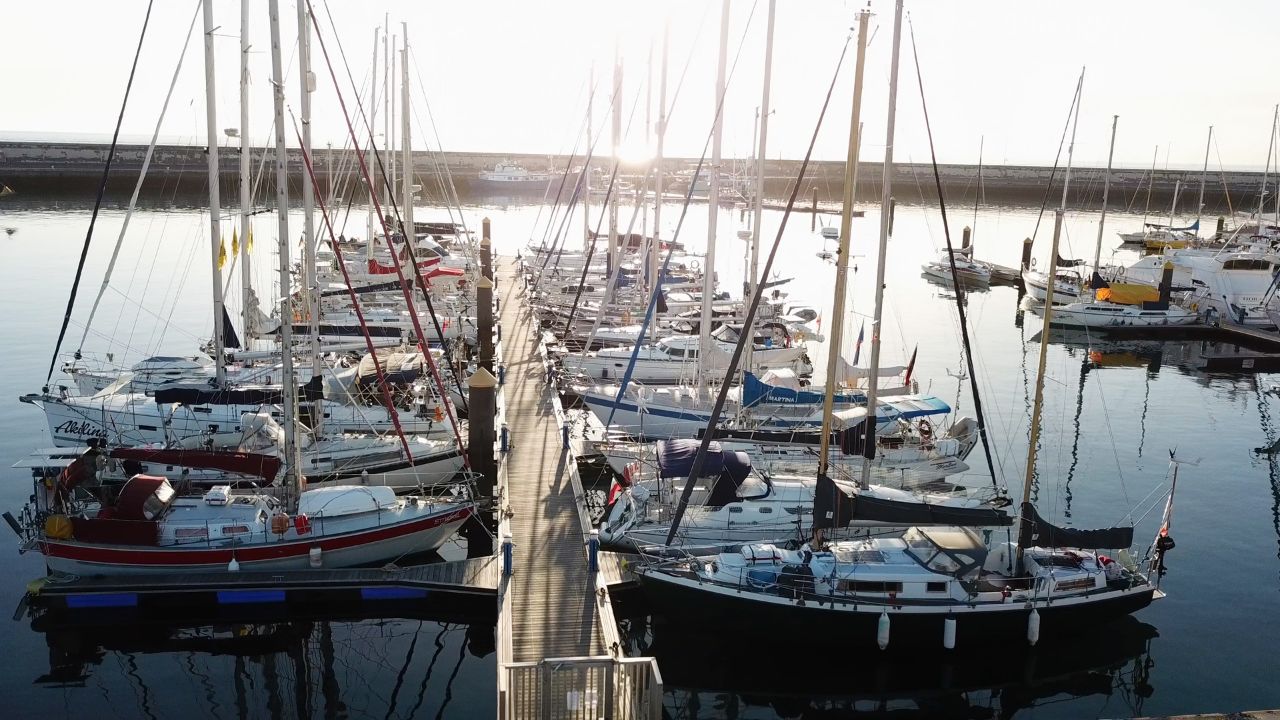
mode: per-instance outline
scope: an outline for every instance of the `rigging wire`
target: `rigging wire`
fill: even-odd
[[[315,192],[316,202],[325,226],[328,231],[331,247],[345,284],[368,351],[372,359],[385,407],[407,458],[412,462],[412,454],[399,419],[399,413],[390,394],[390,386],[367,326],[358,296],[352,285],[340,245],[337,241],[326,205],[322,193]],[[312,188],[316,187],[310,149],[304,145],[296,120],[291,113],[295,134],[298,140],[305,169],[313,181]],[[291,348],[285,348],[283,352],[291,352]]]
[[[390,209],[403,234],[409,263],[417,286],[421,289],[433,327],[447,353],[449,346],[429,292],[429,285],[422,275],[415,253],[416,228],[405,228],[395,196],[394,188],[374,139],[375,134],[358,93],[355,99],[358,116],[368,131],[370,144],[383,186],[389,190]],[[383,214],[381,205],[373,191],[373,178],[363,157],[356,156],[371,190],[371,200],[379,216],[388,250],[394,263],[410,317],[427,365],[441,397],[446,398],[448,394],[434,358],[430,354],[413,299],[412,287],[404,276],[400,257],[395,249],[387,216]],[[310,1],[305,0],[330,73],[349,132],[355,142],[356,135],[346,105],[338,88],[337,76],[318,29],[319,25]],[[336,25],[326,1],[324,6],[334,35],[336,45],[351,85],[355,84]],[[460,447],[464,446],[452,404],[445,402],[445,411],[454,430],[455,437]],[[460,373],[454,373],[453,377],[465,412],[467,393],[463,387]],[[412,183],[412,167],[403,168],[407,183]],[[464,467],[469,468],[469,459],[463,454]]]
[[[403,271],[400,258],[394,246],[387,217],[383,215],[381,205],[374,188],[373,177],[363,157],[357,155],[361,170],[371,189],[371,200],[378,215],[384,231],[383,235],[398,277],[410,319],[417,337],[418,346],[443,398],[448,396],[415,308],[410,284]],[[354,142],[357,136],[343,96],[339,89],[337,76],[321,32],[310,0],[305,0],[307,8],[341,108],[348,131]],[[427,285],[423,279],[412,250],[412,245],[406,233],[405,242],[409,252],[408,260],[427,301],[428,309],[440,339],[444,342],[444,336],[431,303]],[[459,426],[451,403],[444,402],[445,413],[453,430],[454,437],[460,448],[465,446],[461,437]],[[368,129],[371,144],[373,144],[373,132],[361,101],[357,95],[356,106],[360,118]],[[375,144],[374,150],[383,181],[391,187]],[[396,213],[396,220],[404,227],[393,200],[392,210]],[[465,452],[462,457],[464,467],[469,468],[469,460]],[[336,27],[330,14],[329,19],[336,38]],[[461,380],[455,375],[455,379],[461,391]],[[341,55],[342,47],[339,39],[337,45]],[[348,64],[348,77],[351,78]]]
[[[796,179],[792,185],[791,192],[776,235],[762,270],[761,277],[769,277],[785,230],[795,204],[801,186],[806,176],[814,148],[852,38],[851,33],[845,40],[811,138]],[[666,541],[666,545],[671,545],[679,531],[679,525],[686,509],[697,479],[702,472],[710,443],[715,434],[714,429],[726,403],[730,382],[725,382],[720,385],[707,430],[703,435],[673,517]],[[740,335],[728,365],[730,374],[738,366],[744,353],[746,344],[752,341],[752,333],[745,332]],[[758,283],[743,324],[748,328],[752,326],[765,290],[765,283]],[[718,116],[723,104],[723,95],[716,110]]]
[[[56,343],[50,361],[43,392],[48,392],[48,385],[57,362],[58,354],[66,333],[83,273],[95,226],[105,193],[109,175],[114,159],[121,127],[149,23],[154,0],[148,0],[147,8],[120,109],[107,156],[92,213]]]
[[[77,356],[82,349],[103,295],[109,284],[142,187],[147,175],[163,121],[175,88],[196,22],[200,14],[201,0],[198,0],[186,36],[149,145],[120,230],[99,290],[95,297],[87,319],[83,324],[84,330],[77,349]]]
[[[956,293],[958,311],[962,334],[964,353],[970,379],[979,433],[993,484],[998,486],[999,482],[996,475],[978,384],[971,343],[970,344],[963,290],[960,282],[955,264],[955,254],[949,230],[946,211],[946,204],[937,163],[931,127],[923,85],[922,73],[911,18],[908,14],[908,25],[922,106],[922,110],[930,149],[930,156],[936,188],[952,278]]]

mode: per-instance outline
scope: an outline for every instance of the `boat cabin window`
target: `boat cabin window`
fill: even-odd
[[[1263,259],[1243,258],[1225,260],[1222,264],[1222,270],[1270,271],[1273,265],[1268,261]]]
[[[723,324],[711,332],[712,337],[723,342],[737,344],[740,335],[737,329],[728,325]]]
[[[910,555],[928,569],[935,572],[950,574],[962,579],[977,574],[986,558],[987,550],[972,531],[962,528],[911,528],[903,537]]]
[[[844,592],[855,593],[902,593],[902,583],[896,582],[846,580],[837,580],[837,589]]]

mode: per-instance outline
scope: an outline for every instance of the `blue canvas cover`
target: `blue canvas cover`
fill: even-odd
[[[657,454],[660,478],[687,477],[692,469],[701,441],[689,439],[659,440],[657,450]],[[701,473],[702,478],[719,476],[724,467],[723,453],[719,442],[710,442]]]

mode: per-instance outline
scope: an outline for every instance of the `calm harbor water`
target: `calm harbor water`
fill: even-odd
[[[1044,418],[1034,492],[1043,515],[1086,528],[1137,519],[1138,539],[1148,542],[1159,524],[1155,498],[1167,486],[1169,449],[1201,464],[1181,469],[1166,597],[1123,624],[1082,629],[1077,643],[1056,648],[961,647],[954,655],[786,657],[751,650],[780,629],[749,626],[736,638],[671,633],[659,617],[623,621],[632,649],[657,655],[666,681],[668,714],[677,718],[948,717],[1117,717],[1280,707],[1280,679],[1271,660],[1280,630],[1271,620],[1280,610],[1280,463],[1252,450],[1280,438],[1280,401],[1274,376],[1206,374],[1197,370],[1197,358],[1226,349],[1201,342],[1112,341],[1056,331],[1050,335]],[[22,620],[0,625],[0,645],[9,651],[0,682],[7,703],[27,717],[172,717],[183,713],[215,717],[494,717],[493,630],[419,619],[254,619],[177,627],[164,623],[48,628]],[[103,209],[64,352],[106,353],[127,364],[150,353],[191,353],[211,329],[208,217],[194,207],[152,207],[135,215],[110,287],[83,344],[83,324],[123,219],[120,207]],[[0,226],[8,261],[0,265],[0,333],[8,351],[0,391],[0,460],[9,465],[34,448],[50,445],[41,413],[15,399],[42,386],[90,212],[89,202],[17,197],[0,200]],[[900,206],[889,249],[882,364],[905,364],[917,345],[920,386],[971,414],[973,406],[961,360],[954,294],[921,278],[920,267],[944,242],[937,208]],[[1020,310],[1016,289],[999,287],[966,294],[981,388],[993,439],[997,476],[1017,492],[1023,476],[1041,318]],[[791,219],[774,270],[791,300],[823,309],[822,332],[830,334],[834,267],[816,257],[825,245],[805,214]],[[1037,218],[1034,208],[971,207],[951,217],[955,243],[962,225],[974,225],[978,257],[1014,267]],[[467,208],[469,225],[490,216],[498,252],[508,256],[544,231],[550,207],[490,199]],[[871,314],[878,208],[855,221],[851,308],[842,318],[848,348]],[[722,288],[740,294],[745,248],[739,210],[720,210],[719,276]],[[39,557],[18,554],[0,552],[0,596],[16,604],[27,581],[44,573]],[[274,295],[274,218],[263,214],[255,228],[255,283],[264,298]],[[1090,258],[1098,224],[1095,213],[1070,213],[1061,255]],[[16,510],[31,490],[25,470],[11,470],[0,488],[0,508]],[[693,250],[705,246],[707,207],[691,207],[679,237]],[[1111,259],[1116,230],[1135,229],[1141,216],[1111,214],[1102,259]],[[1036,242],[1036,257],[1047,257],[1052,216],[1046,216]],[[664,208],[663,233],[671,238],[680,213],[674,204]],[[783,214],[766,210],[763,236],[771,241]],[[970,459],[975,477],[987,471],[979,450]],[[443,210],[423,208],[418,219],[448,219]],[[345,228],[362,234],[365,217],[353,214]],[[809,352],[822,365],[825,345]],[[576,247],[583,223],[572,223]]]

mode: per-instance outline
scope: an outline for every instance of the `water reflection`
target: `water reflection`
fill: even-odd
[[[695,636],[648,617],[624,621],[624,636],[634,650],[654,653],[662,667],[667,718],[772,718],[881,717],[908,718],[1010,718],[1024,711],[1056,705],[1069,716],[1097,716],[1096,703],[1106,703],[1106,716],[1141,716],[1144,704],[1151,696],[1152,640],[1158,636],[1155,628],[1129,616],[1115,623],[1083,630],[1070,644],[1049,648],[987,647],[949,653],[911,652],[867,654],[845,657],[807,654],[800,638],[788,652],[757,645],[773,628],[743,628],[742,637],[726,649],[724,637]]]
[[[1264,390],[1255,378],[1255,391],[1261,426],[1265,443],[1254,451],[1256,456],[1266,463],[1273,502],[1271,507],[1272,523],[1276,532],[1278,544],[1277,557],[1280,558],[1280,440],[1277,436],[1277,429],[1271,414],[1267,395],[1276,390],[1274,386]]]
[[[48,671],[35,677],[34,684],[44,688],[85,689],[91,692],[64,694],[68,704],[101,702],[120,716],[169,717],[190,705],[194,693],[215,717],[343,717],[372,714],[389,717],[492,717],[494,633],[493,625],[452,623],[427,619],[333,620],[232,620],[203,624],[93,624],[51,620],[46,615],[32,623],[48,645]]]

